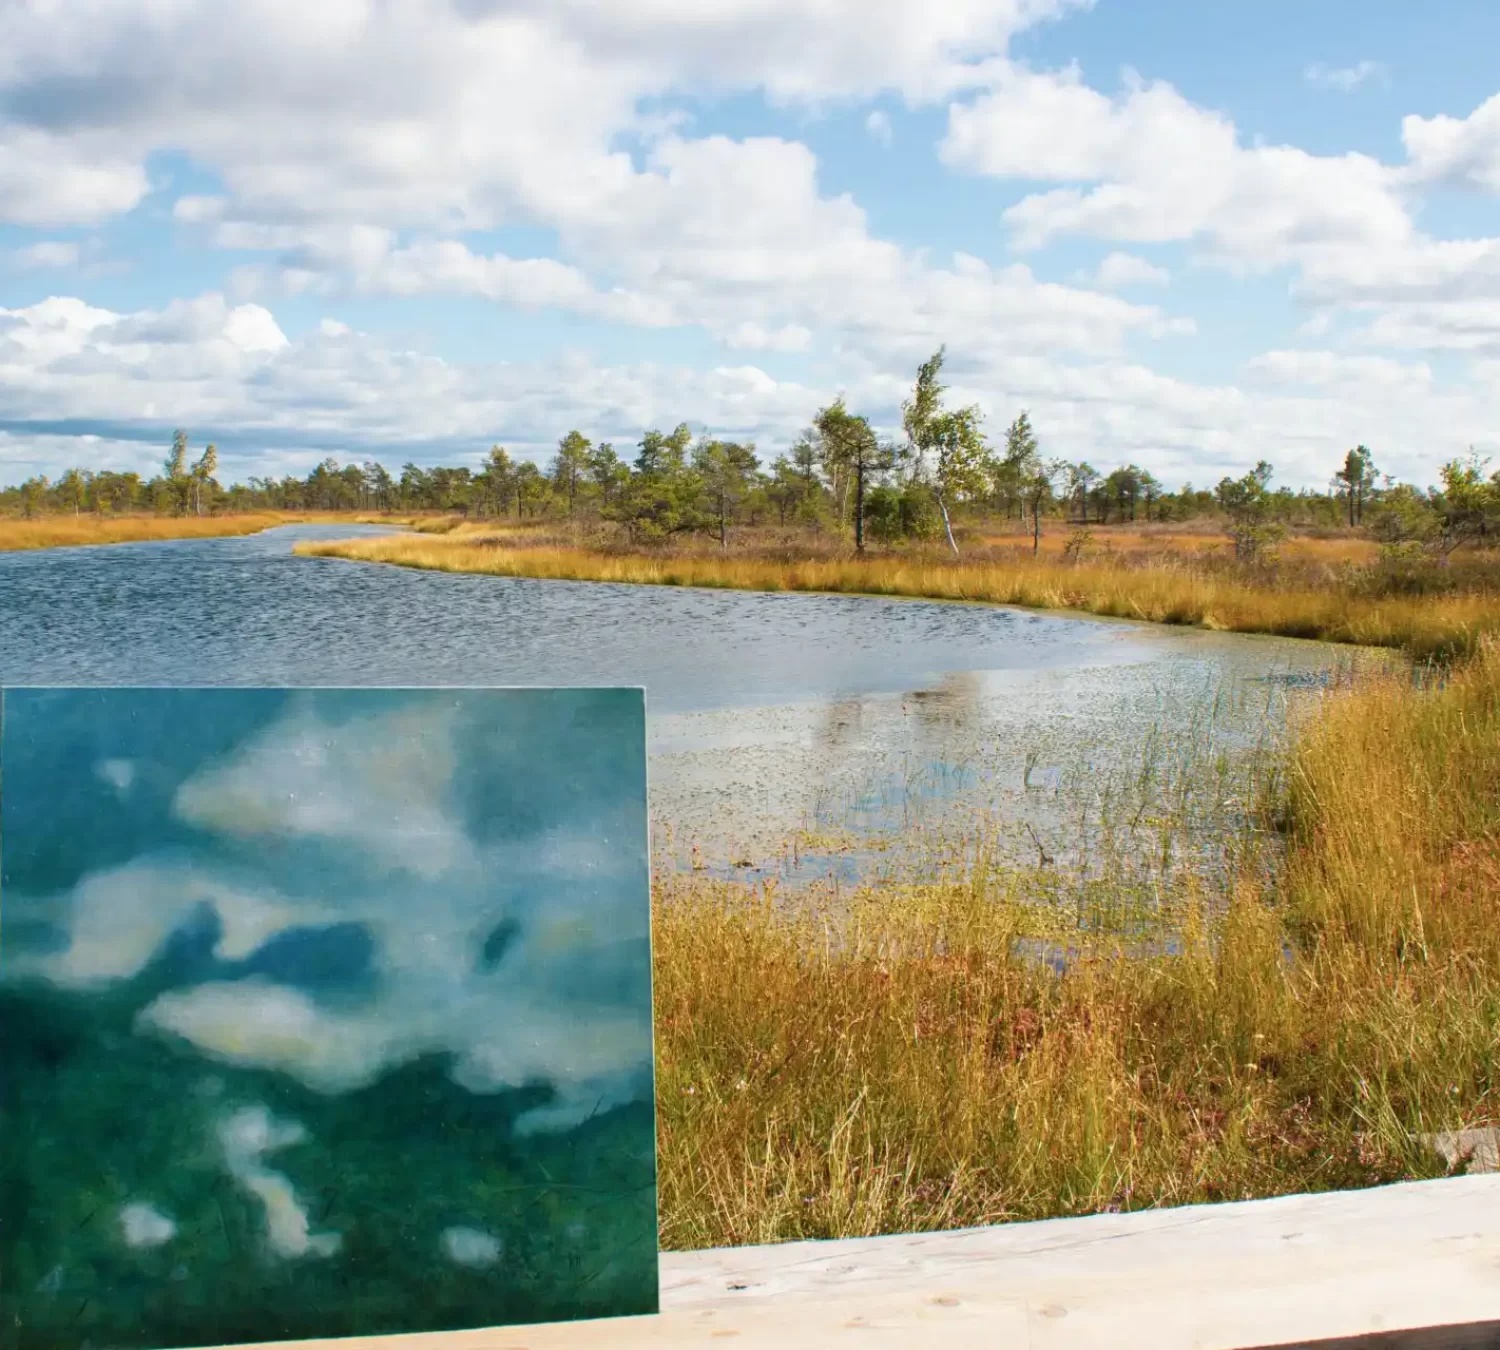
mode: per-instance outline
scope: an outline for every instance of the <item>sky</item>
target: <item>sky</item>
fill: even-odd
[[[749,439],[769,459],[838,394],[892,435],[918,363],[946,343],[952,398],[981,406],[992,438],[1026,409],[1045,453],[1109,467],[1132,459],[1171,485],[1210,483],[1269,459],[1281,483],[1322,488],[1346,448],[1365,443],[1382,471],[1426,484],[1448,458],[1500,449],[1500,7],[1488,0],[1376,6],[1341,0],[1204,5],[1193,0],[687,0],[319,0],[16,0],[0,9],[0,483],[76,465],[154,470],[176,426],[219,446],[223,480],[305,470],[323,457],[477,464],[492,443],[543,461],[569,429],[628,448],[651,426]]]

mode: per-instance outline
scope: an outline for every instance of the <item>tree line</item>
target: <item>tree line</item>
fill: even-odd
[[[198,514],[254,510],[383,513],[438,511],[485,519],[616,521],[639,544],[705,531],[726,545],[733,527],[773,525],[846,535],[863,552],[869,539],[887,545],[905,539],[943,539],[956,554],[954,520],[997,519],[1021,523],[1037,549],[1045,520],[1063,520],[1080,527],[1139,521],[1167,524],[1211,516],[1227,523],[1240,557],[1257,557],[1288,527],[1367,526],[1388,545],[1444,548],[1500,533],[1500,476],[1473,455],[1444,465],[1441,486],[1423,490],[1380,475],[1366,446],[1351,448],[1322,491],[1273,488],[1270,464],[1204,489],[1185,484],[1173,491],[1133,462],[1102,472],[1089,463],[1045,456],[1027,411],[1015,416],[996,445],[987,438],[978,406],[951,406],[942,379],[944,348],[920,366],[895,440],[884,439],[840,397],[821,409],[791,446],[765,465],[751,443],[694,435],[687,424],[646,431],[629,458],[573,429],[563,436],[545,465],[492,446],[478,467],[402,465],[396,474],[374,460],[343,465],[328,457],[304,476],[250,477],[242,483],[220,484],[215,444],[193,457],[185,431],[177,432],[156,476],[71,468],[53,482],[40,475],[0,491],[0,510],[25,517],[51,512]]]

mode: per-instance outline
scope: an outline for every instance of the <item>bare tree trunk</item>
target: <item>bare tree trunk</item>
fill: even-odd
[[[1040,497],[1036,497],[1032,504],[1033,530],[1033,557],[1039,555],[1040,539]]]
[[[862,553],[864,550],[863,523],[864,491],[864,464],[861,459],[856,464],[855,531],[856,551]]]
[[[959,554],[953,535],[949,513],[941,493],[936,493],[936,497],[944,524],[947,541],[954,556],[958,558]]]

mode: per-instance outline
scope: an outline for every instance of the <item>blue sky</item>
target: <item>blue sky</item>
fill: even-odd
[[[1165,0],[731,0],[705,11],[687,0],[645,0],[604,9],[580,0],[426,0],[410,5],[181,0],[142,20],[132,0],[74,9],[23,3],[0,18],[0,272],[0,482],[81,462],[152,467],[174,425],[221,446],[226,477],[305,468],[320,457],[476,461],[494,441],[542,459],[568,428],[631,445],[646,427],[686,422],[778,451],[839,391],[890,432],[918,361],[946,341],[955,396],[981,404],[994,434],[1026,407],[1048,451],[1105,466],[1133,459],[1171,482],[1205,482],[1268,457],[1286,482],[1320,486],[1347,445],[1367,443],[1383,469],[1423,482],[1468,446],[1500,453],[1500,165],[1500,9],[1481,0],[1375,7],[1339,0],[1224,7]]]

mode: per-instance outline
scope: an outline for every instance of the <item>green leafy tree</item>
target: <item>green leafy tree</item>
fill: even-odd
[[[1066,466],[1060,461],[1046,460],[1041,456],[1036,437],[1027,412],[1023,411],[1007,429],[1005,450],[1002,467],[1012,491],[1016,493],[1022,507],[1023,519],[1028,513],[1031,518],[1034,555],[1039,554],[1042,512],[1052,501],[1055,482]]]
[[[571,519],[575,514],[580,488],[585,484],[591,461],[592,442],[575,429],[562,438],[550,468],[550,476],[554,489],[565,504],[567,516]]]
[[[550,492],[550,484],[538,466],[530,460],[523,460],[516,463],[513,480],[515,494],[517,518],[527,517],[534,518],[542,514]]]
[[[907,440],[905,454],[916,480],[931,488],[940,513],[948,545],[955,557],[959,555],[952,528],[950,504],[983,492],[986,449],[980,426],[980,413],[976,406],[948,410],[943,404],[944,387],[939,379],[946,352],[942,346],[931,358],[920,366],[912,396],[902,403],[903,425]]]
[[[1361,519],[1365,504],[1376,482],[1377,473],[1371,452],[1361,444],[1347,452],[1344,463],[1334,474],[1333,481],[1346,499],[1349,525],[1352,529]]]
[[[75,516],[81,513],[87,493],[89,483],[83,472],[76,468],[70,468],[61,476],[55,488],[60,506],[65,510],[71,510]]]
[[[211,493],[216,484],[214,478],[218,465],[218,456],[216,446],[209,442],[199,458],[190,469],[192,498],[195,514],[202,516],[205,495]]]
[[[647,431],[639,444],[634,473],[625,490],[615,514],[625,525],[631,538],[640,542],[657,542],[669,536],[698,528],[701,519],[698,504],[702,486],[700,478],[686,460],[692,434],[686,424],[680,424],[669,436],[656,430]]]
[[[1088,509],[1089,495],[1100,480],[1100,475],[1088,462],[1082,461],[1076,464],[1069,465],[1066,470],[1067,492],[1069,499],[1075,503],[1079,511],[1080,523],[1088,524]]]
[[[601,513],[608,516],[627,489],[630,479],[630,468],[620,458],[612,444],[606,442],[595,448],[589,457],[588,470],[589,479],[597,496]]]
[[[739,508],[754,489],[758,463],[752,446],[715,440],[710,440],[701,444],[694,453],[693,466],[701,483],[711,516],[716,521],[721,548],[727,548],[728,529]]]
[[[173,506],[174,515],[184,513],[188,504],[191,480],[187,457],[187,432],[178,428],[173,434],[172,445],[164,461],[164,477]]]
[[[867,418],[849,413],[841,396],[833,404],[819,410],[813,422],[823,471],[844,490],[835,489],[835,496],[842,498],[852,487],[853,499],[852,519],[857,552],[864,552],[864,526],[866,493],[873,477],[889,469],[894,461],[894,451],[881,445]],[[844,506],[840,503],[840,518],[844,516]]]
[[[1256,562],[1267,556],[1284,535],[1284,528],[1271,519],[1269,483],[1274,471],[1268,462],[1260,460],[1254,470],[1238,479],[1224,477],[1214,492],[1220,508],[1230,520],[1230,532],[1235,548],[1236,557],[1243,562]]]
[[[1500,529],[1500,471],[1485,477],[1489,461],[1480,458],[1471,451],[1467,459],[1450,461],[1441,468],[1442,489],[1438,508],[1442,518],[1441,546],[1444,553],[1451,552],[1466,542],[1486,539]]]

